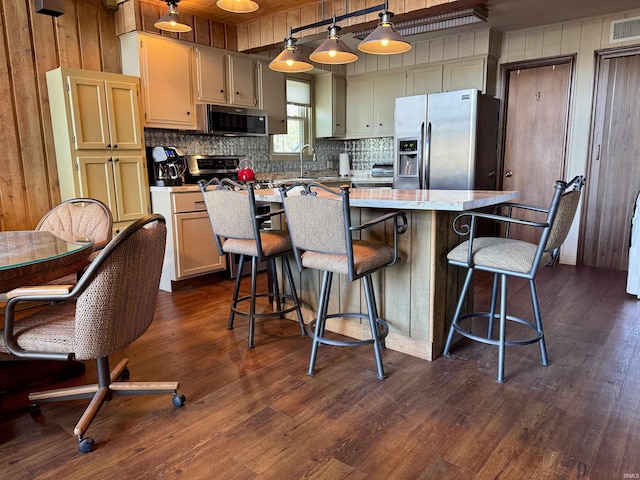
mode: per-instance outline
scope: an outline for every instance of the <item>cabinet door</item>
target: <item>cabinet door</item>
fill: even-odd
[[[256,97],[255,78],[255,63],[253,59],[233,56],[228,56],[229,66],[229,91],[228,100],[230,105],[255,108],[257,105]]]
[[[110,139],[110,148],[115,149],[141,149],[143,146],[143,135],[140,118],[139,103],[139,91],[137,83],[126,82],[122,81],[105,81],[105,88],[109,127]]]
[[[196,116],[194,110],[194,103],[192,87],[191,46],[179,42],[150,36],[145,36],[139,38],[140,44],[141,76],[144,89],[144,105],[146,125],[150,127],[196,129]]]
[[[220,51],[199,47],[195,47],[196,73],[196,101],[203,103],[207,103],[223,105],[227,103],[226,74],[226,54]]]
[[[347,132],[349,136],[370,136],[373,132],[372,123],[373,125],[373,76],[365,76],[352,79],[348,79],[347,89],[348,93],[347,100]]]
[[[268,134],[287,134],[286,100],[286,77],[284,73],[271,70],[266,62],[259,62],[259,108],[268,111]]]
[[[138,219],[149,213],[149,194],[148,179],[145,158],[140,155],[121,155],[113,155],[113,166],[114,188],[117,201],[117,217],[119,221],[126,221]],[[115,218],[116,212],[112,212]]]
[[[346,112],[346,77],[333,75],[332,81],[333,91],[333,101],[334,123],[334,136],[345,136],[347,127],[346,122],[347,115]]]
[[[485,58],[474,58],[474,59],[452,62],[445,65],[444,72],[444,91],[453,91],[465,89],[476,89],[484,93],[486,85],[485,82],[486,77]]]
[[[218,255],[209,219],[206,212],[194,212],[190,213],[174,214],[175,223],[174,240],[176,248],[177,275],[178,279],[194,275],[222,270],[226,267],[225,258]]]
[[[101,201],[107,205],[111,211],[114,222],[120,221],[117,215],[117,206],[115,189],[113,177],[113,157],[109,155],[89,155],[77,154],[76,159],[77,185],[78,197],[85,197],[94,198]]]
[[[103,150],[110,147],[107,108],[105,104],[105,86],[103,80],[68,76],[68,96],[71,115],[72,141],[76,149],[90,150],[99,149]]]
[[[435,65],[433,66],[407,71],[407,95],[414,95],[436,93],[443,91],[443,65]]]
[[[374,90],[373,94],[374,112],[374,127],[373,131],[376,136],[392,136],[394,132],[394,119],[395,99],[405,95],[405,72],[400,72],[396,73],[383,75],[376,75],[374,78]]]

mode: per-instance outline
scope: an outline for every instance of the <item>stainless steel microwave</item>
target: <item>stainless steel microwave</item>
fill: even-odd
[[[261,110],[205,104],[201,104],[197,106],[197,112],[198,132],[216,135],[233,136],[264,136],[268,134],[268,116],[266,111]]]

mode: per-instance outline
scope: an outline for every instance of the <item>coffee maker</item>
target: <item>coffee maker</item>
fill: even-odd
[[[175,147],[167,147],[158,146],[154,147],[147,147],[147,160],[150,186],[179,186],[183,184],[186,167],[185,159],[183,153]]]

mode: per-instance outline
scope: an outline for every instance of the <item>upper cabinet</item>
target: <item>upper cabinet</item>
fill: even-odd
[[[142,102],[144,113],[145,126],[163,128],[196,129],[195,103],[192,86],[192,46],[186,43],[164,38],[157,35],[133,32],[120,36],[123,73],[140,76],[142,89]]]
[[[324,73],[315,76],[315,101],[316,137],[322,138],[331,137],[344,137],[347,129],[346,118],[346,77],[330,73]]]
[[[242,106],[252,108],[256,108],[258,104],[256,92],[256,69],[255,62],[252,58],[233,55],[228,55],[228,83],[229,87],[228,104],[234,106]]]
[[[261,59],[258,63],[258,83],[259,87],[258,96],[258,108],[268,112],[268,134],[287,134],[286,90],[286,75],[280,72],[274,71],[269,68],[269,61]]]
[[[406,72],[402,70],[396,72],[363,76],[348,78],[347,93],[347,137],[364,137],[393,136],[393,123],[395,99],[405,95],[405,82]]]
[[[223,52],[216,49],[198,46],[194,48],[195,54],[196,103],[206,103],[219,104],[223,105],[227,103],[227,70],[226,61],[227,55]]]

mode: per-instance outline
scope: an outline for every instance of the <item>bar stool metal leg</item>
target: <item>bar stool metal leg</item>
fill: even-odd
[[[241,274],[244,264],[245,259],[244,255],[240,255],[239,260],[237,273],[236,279],[233,296],[227,328],[229,329],[233,329],[234,323],[235,313],[235,309],[237,305],[238,301],[242,275]]]
[[[381,380],[386,377],[383,366],[381,350],[381,344],[379,330],[378,326],[377,311],[375,304],[375,295],[372,284],[372,280],[370,275],[367,275],[361,278],[364,284],[365,295],[371,332],[373,341],[377,370],[377,377]]]

